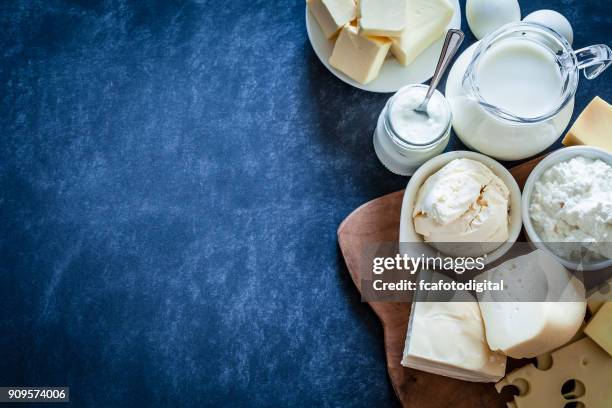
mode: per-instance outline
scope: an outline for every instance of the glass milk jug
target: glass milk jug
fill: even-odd
[[[606,45],[595,45],[574,51],[564,37],[551,29],[535,23],[518,22],[503,26],[466,50],[457,60],[449,75],[446,91],[454,120],[453,127],[457,135],[468,147],[501,160],[517,160],[526,158],[542,152],[556,141],[568,125],[574,108],[574,98],[579,80],[579,70],[583,69],[586,79],[594,79],[609,66],[612,60],[612,50]]]

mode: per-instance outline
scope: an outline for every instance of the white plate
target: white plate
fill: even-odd
[[[325,37],[314,17],[306,6],[306,24],[309,40],[320,61],[337,77],[346,83],[360,89],[373,92],[388,93],[395,92],[405,85],[411,84],[424,83],[432,77],[443,46],[444,36],[419,55],[413,63],[406,67],[399,64],[395,58],[388,57],[381,69],[379,77],[365,85],[358,83],[337,70],[329,64],[329,58],[332,53],[334,43]],[[459,29],[461,25],[461,10],[458,0],[450,0],[456,10],[447,28]]]

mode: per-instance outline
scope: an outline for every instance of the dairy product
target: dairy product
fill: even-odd
[[[402,65],[409,65],[425,50],[445,33],[446,29],[452,18],[454,9],[448,0],[409,0],[407,6],[407,22],[406,26],[399,36],[392,38],[391,52]]]
[[[360,16],[359,23],[360,30],[363,34],[377,36],[396,36],[400,34],[406,25],[407,9],[407,0],[360,0],[359,3]]]
[[[500,160],[518,160],[530,157],[543,151],[556,141],[567,126],[571,119],[574,106],[573,98],[557,113],[546,119],[525,122],[508,120],[493,110],[485,108],[481,103],[483,99],[471,91],[482,88],[481,81],[487,88],[487,95],[498,92],[499,96],[490,98],[496,100],[511,100],[501,104],[507,107],[517,106],[518,113],[526,113],[530,116],[545,111],[552,105],[551,100],[559,102],[563,87],[561,81],[558,90],[550,89],[551,78],[546,73],[558,65],[546,57],[540,58],[536,56],[541,53],[535,52],[535,57],[528,55],[526,65],[519,46],[510,47],[515,56],[507,59],[512,68],[508,69],[501,64],[486,64],[494,70],[485,80],[481,80],[480,74],[485,74],[485,69],[478,63],[478,69],[469,63],[476,58],[481,62],[489,53],[488,49],[477,56],[474,52],[480,45],[474,44],[459,57],[451,69],[446,84],[446,95],[453,113],[453,128],[463,143],[473,149]],[[543,35],[536,29],[518,24],[505,30],[505,36],[514,35],[513,39],[495,37],[488,40],[493,48],[508,42],[515,43],[524,37],[524,43],[531,43],[532,37],[535,41]],[[542,69],[533,69],[529,76],[522,75],[531,65],[541,63],[548,65]],[[533,111],[527,112],[521,107],[521,103],[533,107]],[[549,95],[550,99],[543,97],[542,107],[535,102],[541,100],[539,95]],[[520,94],[526,88],[527,95],[535,94],[535,99]],[[534,49],[527,44],[527,53]],[[462,81],[467,73],[470,80]],[[551,57],[555,53],[549,50]],[[520,37],[524,31],[527,35]],[[542,53],[548,52],[544,47]],[[556,81],[557,73],[552,80]]]
[[[479,92],[485,101],[514,115],[522,117],[533,118],[547,114],[555,109],[560,104],[560,91],[563,87],[563,80],[553,54],[542,46],[534,42],[517,40],[507,40],[491,47],[479,63],[477,72]]]
[[[307,0],[308,7],[320,26],[327,39],[331,38],[345,25],[357,18],[357,7],[354,0]]]
[[[450,303],[432,302],[415,302],[412,307],[403,357],[402,365],[431,373],[473,382],[495,382],[504,376],[506,364],[506,357],[491,351],[487,345],[481,315],[476,302],[454,302]]]
[[[587,301],[588,310],[589,310],[591,314],[595,314],[604,303],[608,302],[612,302],[612,280],[609,281],[599,287],[599,289],[590,295]]]
[[[342,28],[329,61],[332,66],[341,71],[353,79],[361,83],[365,84],[377,77],[387,54],[391,44],[390,40],[380,37],[372,37],[359,34],[357,28],[351,25],[347,25]]]
[[[546,10],[540,10],[533,12],[524,18],[523,21],[537,23],[545,26],[564,36],[570,45],[573,43],[573,30],[569,21],[561,14],[553,10]]]
[[[503,279],[506,287],[503,293],[496,299],[488,293],[479,298],[479,304],[486,330],[487,342],[491,350],[500,352],[512,358],[531,358],[553,350],[567,343],[578,331],[584,319],[586,311],[586,302],[584,298],[584,287],[580,281],[576,279],[559,263],[544,251],[537,250],[532,253],[509,260],[486,274],[497,281]],[[520,301],[526,299],[534,301]]]
[[[533,364],[514,370],[495,386],[499,393],[505,386],[515,386],[520,393],[514,397],[514,402],[508,404],[509,407],[524,408],[565,407],[570,406],[594,408],[609,408],[612,404],[612,387],[610,387],[610,376],[612,372],[612,358],[589,338],[583,338],[552,353],[552,366],[546,370],[537,369]],[[564,386],[570,379],[575,381],[575,388],[567,392]]]
[[[535,183],[530,202],[529,213],[535,231],[543,242],[556,243],[585,243],[593,256],[587,259],[601,257],[612,258],[612,187],[612,167],[603,161],[578,156],[566,161],[557,163],[543,173],[539,180]],[[555,245],[550,248],[560,256],[569,260],[574,259],[582,245]]]
[[[599,97],[595,97],[580,115],[563,140],[563,144],[567,146],[584,145],[599,147],[612,152],[612,137],[610,137],[610,129],[612,129],[612,106]]]
[[[426,97],[427,89],[423,87],[406,87],[397,93],[390,104],[387,112],[389,116],[390,123],[397,135],[407,142],[414,144],[426,144],[430,143],[444,133],[450,125],[450,109],[444,97],[438,92],[434,93],[427,106],[428,115],[421,113],[415,111]]]
[[[590,321],[584,330],[584,333],[588,336],[607,352],[612,357],[612,303],[609,302],[604,304]]]
[[[421,234],[426,242],[490,242],[503,243],[508,239],[509,209],[509,191],[504,182],[482,163],[469,159],[455,159],[427,179],[418,192],[413,213],[414,226],[417,233]]]
[[[508,23],[520,21],[521,15],[519,4],[517,0],[468,0],[466,4],[466,16],[470,29],[476,38],[480,39],[497,29]]]

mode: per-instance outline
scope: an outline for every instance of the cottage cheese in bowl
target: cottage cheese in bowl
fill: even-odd
[[[526,228],[531,240],[546,242],[551,250],[558,256],[566,260],[577,262],[580,257],[583,262],[594,262],[612,259],[612,166],[610,157],[596,157],[577,154],[558,161],[550,157],[545,160],[552,159],[549,164],[525,190],[529,200],[527,207],[530,228]]]

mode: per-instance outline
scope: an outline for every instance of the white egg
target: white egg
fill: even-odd
[[[566,38],[571,46],[573,42],[573,30],[569,21],[561,14],[555,11],[546,9],[533,12],[524,18],[524,21],[538,23],[554,30]]]
[[[466,11],[466,16],[470,29],[478,40],[504,25],[513,22],[517,22],[521,20],[520,6],[517,0],[467,0]]]

